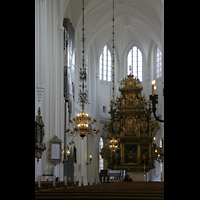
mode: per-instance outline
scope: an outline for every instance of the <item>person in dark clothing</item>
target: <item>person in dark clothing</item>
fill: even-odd
[[[124,181],[131,182],[133,181],[132,178],[129,177],[129,175],[126,175],[124,179]]]

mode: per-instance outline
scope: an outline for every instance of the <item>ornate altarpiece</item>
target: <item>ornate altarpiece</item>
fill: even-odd
[[[118,149],[114,151],[111,151],[108,146],[103,147],[100,153],[108,162],[107,168],[111,169],[115,169],[119,170],[126,169],[127,171],[140,172],[144,171],[144,164],[146,172],[153,168],[154,168],[154,153],[152,143],[153,139],[153,135],[157,130],[158,126],[157,122],[151,119],[151,109],[150,102],[147,102],[144,95],[142,96],[141,92],[143,88],[139,80],[132,75],[129,75],[121,81],[121,87],[118,88],[121,94],[113,103],[111,99],[110,110],[111,120],[107,123],[104,124],[104,128],[108,140],[114,137],[114,138],[118,139],[119,143]]]

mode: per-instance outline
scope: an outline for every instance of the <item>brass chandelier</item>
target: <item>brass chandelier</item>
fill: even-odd
[[[119,148],[118,145],[119,141],[118,140],[120,139],[115,139],[113,136],[113,138],[109,140],[109,147],[112,152],[114,152]]]
[[[82,138],[82,139],[88,134],[95,133],[93,134],[98,134],[99,130],[92,127],[96,120],[95,118],[92,119],[89,114],[85,113],[85,104],[88,104],[88,91],[84,89],[86,88],[87,73],[85,65],[84,50],[84,44],[85,40],[84,35],[84,0],[82,0],[82,6],[83,4],[82,11],[83,16],[82,25],[82,68],[80,68],[80,82],[81,82],[79,94],[79,98],[78,100],[80,104],[82,111],[82,112],[77,114],[74,118],[69,120],[70,124],[74,125],[73,130],[70,130],[68,127],[67,132],[68,132],[72,134],[77,133],[79,133]]]
[[[113,23],[112,28],[113,28],[112,33],[113,38],[112,40],[113,44],[112,45],[113,49],[112,54],[113,54],[112,59],[113,57],[112,62],[112,81],[113,87],[112,85],[113,95],[112,94],[113,99],[111,101],[110,107],[111,109],[109,113],[111,114],[111,129],[113,130],[111,130],[113,137],[112,136],[109,140],[109,147],[112,152],[115,152],[119,147],[118,148],[119,142],[119,138],[115,138],[114,135],[116,135],[114,126],[115,122],[114,118],[115,118],[113,111],[113,109],[112,109],[114,105],[115,100],[114,99],[114,88],[115,90],[114,85],[114,0],[113,1],[113,15],[112,19]]]

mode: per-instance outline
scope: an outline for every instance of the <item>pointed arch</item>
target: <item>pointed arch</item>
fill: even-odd
[[[147,65],[146,54],[144,49],[141,43],[134,40],[130,41],[126,46],[123,54],[124,60],[124,75],[125,77],[128,73],[129,74],[128,56],[129,52],[133,49],[134,46],[141,52],[142,56],[142,69],[140,73],[141,75],[142,73],[142,79],[141,81],[140,79],[141,83],[144,78],[146,69],[147,69]],[[137,77],[135,74],[133,75]]]
[[[129,74],[131,70],[131,73],[141,81],[142,81],[142,68],[143,64],[142,59],[143,61],[142,57],[142,53],[140,49],[135,45],[130,49],[130,50],[127,56],[127,74]]]

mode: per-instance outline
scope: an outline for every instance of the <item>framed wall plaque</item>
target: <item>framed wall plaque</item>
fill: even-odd
[[[61,162],[62,156],[62,149],[61,144],[62,146],[62,141],[56,136],[54,136],[49,142],[50,146],[49,147],[49,161],[56,166],[57,164]]]

